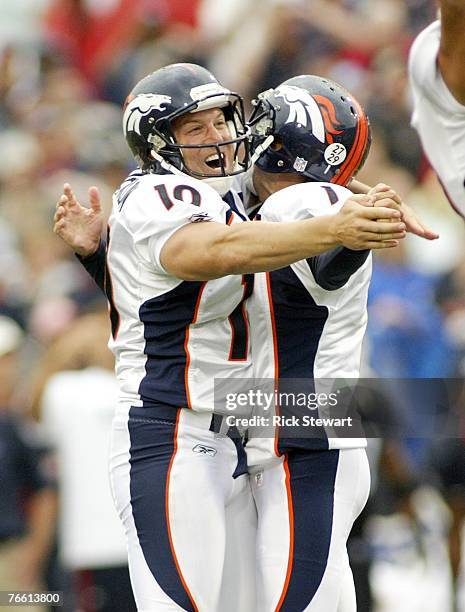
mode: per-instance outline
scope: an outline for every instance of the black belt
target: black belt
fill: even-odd
[[[238,462],[235,470],[233,474],[233,478],[236,478],[241,475],[246,474],[248,470],[246,453],[244,447],[241,434],[240,433],[236,426],[230,426],[225,431],[224,435],[230,438],[236,447],[238,458]],[[225,416],[217,414],[212,414],[212,417],[209,429],[213,432],[218,434],[222,434],[224,430],[222,426]]]

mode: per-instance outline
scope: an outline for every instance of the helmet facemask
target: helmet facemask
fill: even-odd
[[[173,164],[187,174],[200,179],[233,176],[247,170],[250,164],[249,157],[249,130],[245,123],[242,98],[238,94],[229,93],[225,94],[212,94],[191,105],[155,122],[153,131],[157,140],[151,156],[158,153],[163,157],[169,156]],[[197,112],[219,108],[223,113],[228,130],[231,138],[214,143],[200,144],[181,144],[176,141],[175,132],[175,121],[190,114],[194,117]],[[186,153],[190,150],[213,150],[212,156],[212,172],[200,172],[189,166]],[[232,161],[228,165],[228,156]]]
[[[185,174],[201,179],[211,179],[232,176],[242,173],[250,167],[249,142],[249,130],[246,125],[242,98],[237,94],[225,91],[204,96],[168,114],[156,117],[156,112],[151,116],[146,117],[147,133],[144,146],[137,142],[137,154],[136,159],[145,171],[152,171],[157,162],[166,169],[173,171],[173,168]],[[176,141],[175,132],[175,121],[189,114],[194,115],[199,112],[216,108],[223,112],[228,129],[231,135],[229,139],[215,143],[199,144],[181,144]],[[217,156],[212,161],[212,172],[203,172],[197,171],[189,166],[185,153],[190,150],[204,150],[212,150],[212,157]],[[135,106],[139,96],[133,98]],[[233,161],[228,165],[228,156]]]

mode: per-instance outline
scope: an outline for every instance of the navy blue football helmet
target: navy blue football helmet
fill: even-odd
[[[152,73],[138,82],[127,98],[124,106],[123,129],[128,144],[136,160],[144,171],[158,171],[160,166],[166,170],[177,173],[181,172],[197,178],[203,178],[232,176],[244,171],[250,166],[249,145],[249,132],[246,124],[242,96],[225,89],[207,69],[194,64],[181,63],[167,66]],[[217,144],[191,145],[183,145],[176,142],[172,126],[174,121],[185,114],[219,107],[223,110],[231,135],[231,139]],[[203,174],[189,169],[183,158],[183,150],[189,148],[216,148],[217,158],[212,166],[212,174]],[[225,167],[223,147],[234,145],[234,168],[229,170]]]
[[[362,107],[352,95],[339,85],[327,79],[311,75],[303,75],[286,80],[277,87],[261,93],[252,103],[255,107],[249,122],[252,133],[252,158],[261,170],[271,173],[296,173],[314,181],[347,185],[363,165],[369,150],[371,141],[369,121]]]

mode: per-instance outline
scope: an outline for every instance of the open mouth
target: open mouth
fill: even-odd
[[[217,153],[211,155],[205,159],[205,163],[209,168],[214,169],[221,169],[225,164],[225,155],[222,153],[218,155]]]

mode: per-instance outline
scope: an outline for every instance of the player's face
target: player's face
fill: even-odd
[[[231,140],[231,134],[222,110],[215,108],[195,113],[190,113],[177,119],[173,125],[173,130],[177,144],[202,145],[215,144]],[[221,175],[221,163],[218,157],[218,149],[205,147],[198,149],[184,149],[182,154],[186,167],[191,171],[203,174],[216,174]],[[231,171],[233,167],[233,145],[227,145],[220,148],[226,170]]]

